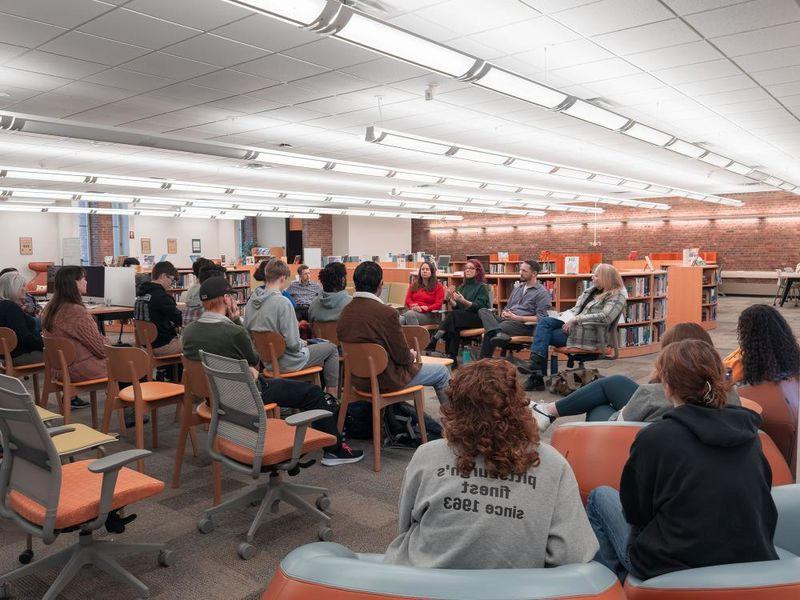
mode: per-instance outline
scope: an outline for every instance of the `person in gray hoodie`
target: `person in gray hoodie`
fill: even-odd
[[[310,345],[300,338],[298,322],[291,301],[281,294],[291,274],[287,264],[279,259],[268,262],[264,261],[259,267],[263,273],[257,273],[256,279],[264,281],[265,285],[257,287],[250,296],[246,306],[244,321],[245,328],[250,332],[269,331],[279,333],[285,340],[285,351],[278,361],[281,369],[287,371],[297,371],[307,367],[321,365],[323,369],[323,377],[326,391],[334,396],[338,394],[339,362],[338,348],[328,341]]]
[[[424,444],[417,449],[406,470],[399,498],[399,534],[387,549],[383,562],[421,567],[457,569],[499,569],[552,567],[591,561],[599,546],[581,502],[577,482],[569,465],[557,450],[541,442],[513,365],[501,359],[486,359],[460,366],[450,385],[448,405],[441,407],[445,438]]]
[[[343,308],[352,301],[352,296],[346,292],[346,277],[347,273],[345,265],[340,262],[334,262],[325,266],[319,273],[319,279],[323,288],[323,292],[313,300],[308,309],[309,321],[334,322],[338,320]]]

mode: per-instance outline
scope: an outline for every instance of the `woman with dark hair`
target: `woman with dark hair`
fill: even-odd
[[[460,340],[460,332],[464,329],[478,328],[482,327],[482,321],[478,313],[481,308],[489,308],[490,300],[483,267],[480,261],[473,259],[469,259],[464,266],[464,283],[456,288],[452,287],[446,292],[445,301],[449,311],[444,317],[437,331],[426,350],[433,351],[439,339],[444,339],[446,346],[446,353],[457,365],[457,357]]]
[[[445,288],[438,280],[436,274],[436,267],[432,261],[425,261],[420,265],[417,276],[409,287],[404,303],[407,310],[400,317],[401,325],[431,325],[438,324],[440,320],[438,312],[444,303],[445,293]]]
[[[586,421],[657,421],[674,406],[667,398],[657,374],[653,374],[647,383],[640,385],[624,375],[612,375],[598,379],[553,403],[544,403],[532,402],[531,407],[541,431],[545,431],[558,417],[586,414]],[[711,338],[705,329],[697,323],[684,322],[677,324],[666,331],[661,338],[661,350],[673,343],[688,339],[700,340],[714,346]],[[740,406],[739,396],[730,383],[727,398],[728,405]]]
[[[322,293],[311,302],[308,311],[310,321],[329,322],[337,321],[344,307],[352,301],[352,296],[346,292],[347,269],[342,262],[332,262],[319,271],[318,277],[323,288]]]
[[[800,347],[791,328],[785,319],[775,307],[761,304],[756,304],[747,308],[740,314],[737,329],[740,348],[724,359],[725,366],[731,370],[731,379],[736,383],[754,385],[764,382],[779,382],[800,377]]]
[[[421,567],[463,569],[538,568],[589,562],[599,547],[582,506],[574,474],[565,459],[553,448],[541,442],[513,366],[501,359],[488,359],[464,365],[451,382],[448,405],[441,407],[445,439],[426,443],[417,449],[406,470],[399,499],[399,535],[388,548],[383,562]]]
[[[733,563],[775,560],[779,558],[772,543],[778,516],[771,494],[772,473],[761,447],[758,429],[762,419],[755,412],[739,407],[729,407],[726,401],[727,387],[722,362],[713,347],[703,341],[688,339],[670,345],[661,352],[656,362],[656,371],[667,396],[675,407],[660,420],[645,427],[637,435],[621,477],[620,492],[605,486],[592,490],[586,509],[601,546],[596,559],[615,571],[622,581],[629,572],[641,580],[680,570]]]
[[[66,338],[73,342],[75,349],[75,360],[69,367],[70,378],[74,381],[82,381],[107,377],[105,344],[108,340],[99,332],[96,322],[84,306],[81,295],[86,293],[86,272],[79,266],[64,266],[59,269],[55,276],[53,296],[42,313],[43,338],[53,337]],[[89,404],[78,398],[72,398],[72,405],[75,409]],[[60,372],[56,371],[55,376],[60,379]]]

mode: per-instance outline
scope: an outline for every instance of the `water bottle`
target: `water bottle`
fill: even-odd
[[[470,362],[471,362],[472,358],[471,354],[468,348],[464,347],[462,351],[462,364],[466,364]]]

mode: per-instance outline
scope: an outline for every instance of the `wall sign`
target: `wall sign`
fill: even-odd
[[[20,255],[33,255],[32,241],[32,237],[19,237],[19,247]]]
[[[142,254],[151,254],[151,239],[149,238],[144,238],[144,237],[140,239],[141,246],[141,250]]]
[[[135,238],[135,235],[133,230],[130,230],[129,233],[129,239],[131,239],[131,240]]]
[[[192,253],[201,253],[201,240],[199,239],[192,239]]]
[[[177,254],[177,239],[175,238],[167,238],[167,254]]]

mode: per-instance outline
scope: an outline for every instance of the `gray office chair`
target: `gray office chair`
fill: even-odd
[[[0,598],[10,598],[9,582],[57,566],[64,565],[42,600],[54,600],[77,575],[83,566],[92,565],[136,589],[141,596],[148,597],[149,588],[116,560],[120,556],[144,552],[159,552],[159,565],[168,566],[174,562],[172,553],[165,550],[163,543],[121,543],[108,539],[95,539],[94,532],[101,527],[120,523],[116,510],[162,492],[164,483],[123,466],[150,454],[147,450],[128,450],[96,460],[83,460],[62,465],[53,437],[73,431],[75,426],[67,425],[46,429],[27,390],[18,379],[0,374],[0,436],[2,440],[3,460],[0,466],[0,516],[9,519],[27,534],[40,538],[47,545],[52,544],[61,533],[78,531],[79,542],[49,556],[0,575]],[[125,529],[114,526],[113,531],[118,533]]]
[[[236,360],[200,351],[201,361],[208,377],[211,394],[211,419],[207,441],[209,453],[212,459],[237,472],[250,475],[256,481],[267,475],[267,481],[256,486],[205,511],[198,524],[199,532],[210,533],[215,527],[213,517],[223,510],[259,502],[259,508],[243,542],[238,546],[238,555],[245,560],[252,558],[256,552],[253,540],[260,526],[264,524],[270,511],[277,512],[279,503],[283,501],[324,522],[318,534],[323,542],[331,538],[333,532],[328,526],[332,517],[325,512],[330,506],[327,488],[290,483],[281,478],[281,474],[296,475],[301,468],[311,466],[314,461],[300,462],[305,454],[334,444],[338,441],[332,435],[309,428],[309,424],[332,415],[326,410],[311,410],[292,415],[285,420],[267,418],[262,398],[245,360]],[[301,496],[309,494],[317,494],[316,507]]]

